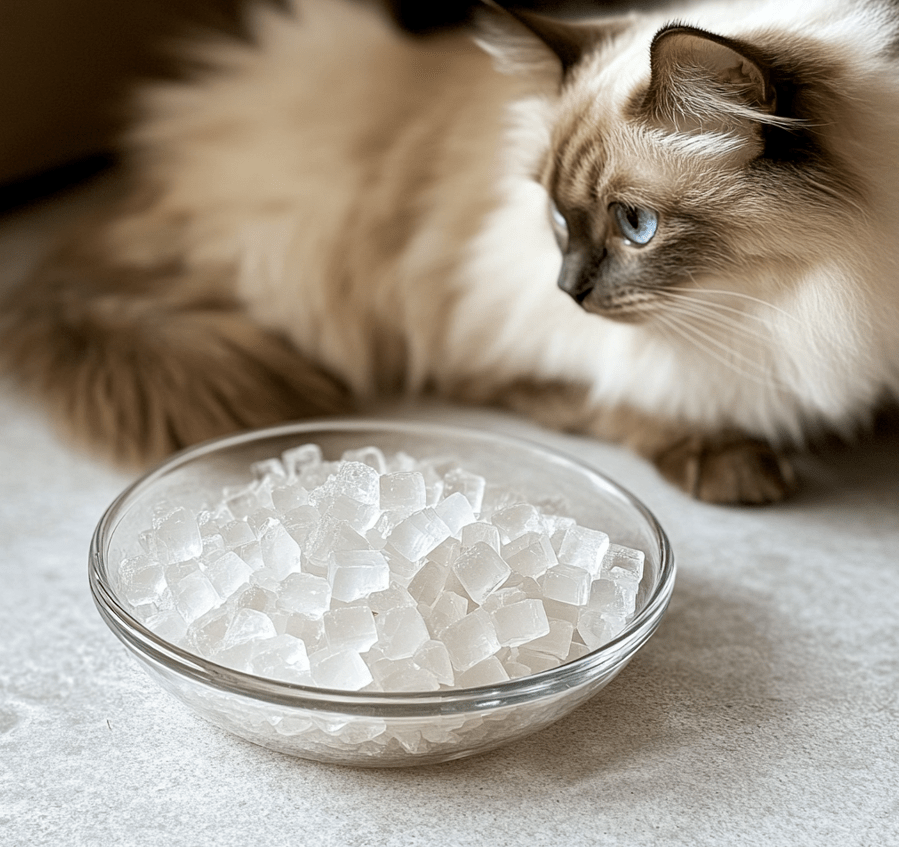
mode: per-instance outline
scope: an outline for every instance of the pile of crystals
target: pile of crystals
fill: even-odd
[[[374,446],[345,452],[339,461],[324,461],[319,445],[307,444],[252,466],[253,481],[236,489],[224,489],[221,500],[197,514],[169,501],[157,504],[151,526],[138,537],[141,554],[123,559],[118,570],[118,591],[148,628],[172,643],[222,665],[267,678],[323,688],[398,692],[477,687],[533,674],[578,658],[618,635],[633,614],[645,554],[610,542],[607,534],[517,499],[514,494],[448,460],[417,460],[402,452],[387,457]]]

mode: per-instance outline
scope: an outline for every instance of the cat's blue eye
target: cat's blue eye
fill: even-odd
[[[632,244],[643,246],[653,239],[658,227],[658,214],[652,210],[616,203],[612,203],[611,208],[615,221],[622,236]]]
[[[568,224],[564,215],[559,211],[554,202],[550,200],[549,204],[550,220],[552,226],[553,232],[560,249],[563,251],[567,248],[569,232]]]

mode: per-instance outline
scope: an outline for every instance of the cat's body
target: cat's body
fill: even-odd
[[[899,18],[889,3],[824,1],[702,4],[586,29],[531,19],[488,43],[513,73],[497,73],[491,58],[461,33],[416,42],[400,36],[368,9],[339,0],[303,0],[296,16],[259,10],[253,45],[212,41],[194,49],[216,69],[191,82],[150,88],[132,136],[132,196],[78,238],[4,305],[4,351],[25,383],[40,387],[82,435],[139,459],[222,431],[342,408],[347,398],[331,376],[359,397],[392,390],[431,391],[520,407],[547,423],[623,440],[656,462],[668,478],[707,500],[756,502],[779,498],[792,487],[791,470],[768,445],[801,443],[810,431],[854,428],[882,399],[899,396]],[[628,241],[628,221],[649,208],[650,229]],[[560,253],[551,224],[553,213],[566,258],[559,290]]]

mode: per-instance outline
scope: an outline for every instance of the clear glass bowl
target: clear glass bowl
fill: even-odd
[[[422,423],[357,419],[308,422],[255,431],[206,443],[179,453],[129,487],[111,504],[97,526],[90,548],[89,575],[93,597],[104,620],[158,684],[212,723],[250,741],[287,754],[323,762],[372,767],[403,766],[441,762],[480,753],[536,732],[563,717],[608,684],[652,635],[667,608],[674,585],[675,563],[667,537],[650,511],[631,494],[579,459],[531,442],[491,432]],[[397,694],[326,690],[266,679],[223,667],[166,642],[133,617],[117,592],[116,567],[123,557],[137,553],[137,536],[150,522],[153,505],[164,498],[198,510],[209,495],[219,495],[223,486],[247,483],[250,464],[309,441],[320,444],[327,459],[337,459],[346,450],[375,444],[385,452],[404,451],[419,459],[443,455],[488,478],[520,492],[525,502],[555,501],[582,525],[606,531],[616,543],[643,550],[647,555],[634,618],[617,638],[579,659],[544,672],[486,687]]]

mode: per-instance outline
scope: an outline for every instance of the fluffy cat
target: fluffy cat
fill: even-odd
[[[704,501],[773,502],[793,490],[795,478],[784,452],[818,431],[849,431],[881,401],[899,396],[899,28],[895,4],[876,0],[792,0],[705,3],[605,20],[563,22],[495,9],[485,14],[476,46],[466,33],[443,34],[421,41],[402,36],[368,7],[346,0],[302,0],[288,13],[260,7],[252,15],[253,44],[214,38],[189,46],[187,55],[202,66],[189,81],[148,86],[130,139],[130,187],[125,201],[85,227],[2,304],[2,357],[24,385],[42,394],[71,432],[125,460],[146,461],[188,443],[240,428],[350,409],[354,399],[388,391],[438,391],[467,401],[504,403],[551,425],[622,441],[655,462],[666,478]]]

